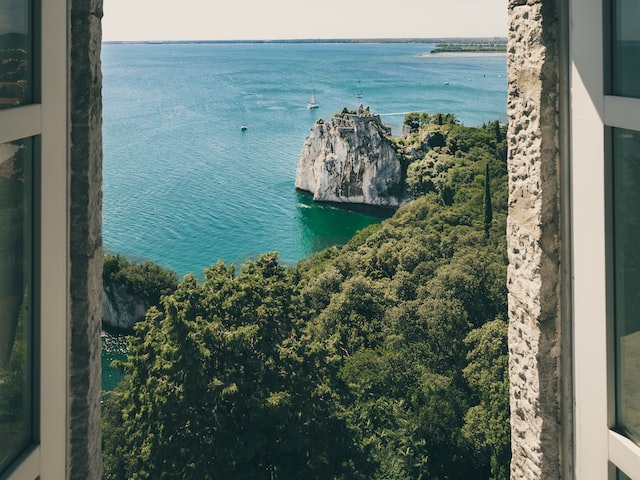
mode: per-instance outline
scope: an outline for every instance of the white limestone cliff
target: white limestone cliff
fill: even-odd
[[[124,285],[111,284],[103,287],[102,298],[102,324],[108,328],[132,329],[135,324],[144,319],[146,313],[150,306],[149,302],[139,297],[128,292]]]
[[[332,117],[327,123],[321,119],[316,121],[302,149],[296,172],[295,188],[312,193],[315,201],[362,204],[386,207],[398,207],[407,201],[404,189],[401,163],[393,145],[387,137],[390,133],[388,128],[381,124],[379,115],[370,115],[361,108],[358,114],[346,114],[341,117]]]

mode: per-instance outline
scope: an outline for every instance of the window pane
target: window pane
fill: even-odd
[[[32,197],[32,179],[33,151],[31,139],[0,144],[0,473],[32,440],[34,403],[33,394],[33,359],[32,272],[32,226],[33,220]]]
[[[632,480],[631,478],[624,474],[621,470],[617,469],[617,480]]]
[[[636,0],[613,0],[612,24],[612,87],[614,95],[640,98],[640,51],[640,3]]]
[[[640,242],[640,133],[621,129],[613,129],[613,149],[614,205],[615,305],[615,324],[617,347],[616,356],[617,370],[616,377],[617,419],[618,427],[636,442],[640,442]]]
[[[32,49],[33,41],[31,0],[0,0],[0,108],[6,108],[26,103],[33,103],[33,53]]]

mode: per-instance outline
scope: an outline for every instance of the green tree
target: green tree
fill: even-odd
[[[293,290],[285,269],[278,264],[276,255],[265,255],[255,262],[247,264],[236,278],[233,268],[220,263],[205,272],[205,282],[199,285],[193,277],[187,276],[173,294],[163,298],[164,313],[152,307],[145,321],[137,325],[130,343],[128,360],[123,366],[129,377],[107,400],[111,421],[105,424],[105,446],[111,449],[104,458],[113,458],[116,453],[127,451],[126,461],[105,466],[106,478],[206,478],[269,479],[274,471],[285,478],[300,475],[306,478],[318,478],[330,471],[338,478],[354,473],[350,462],[357,463],[358,456],[349,440],[349,434],[336,412],[337,406],[330,389],[324,383],[323,372],[317,373],[308,362],[321,360],[328,356],[320,351],[305,352],[309,347],[296,341]]]
[[[417,112],[411,112],[406,114],[405,115],[403,123],[403,124],[408,126],[413,130],[418,130],[420,126],[420,114]]]
[[[497,119],[493,124],[494,126],[494,130],[496,139],[496,143],[502,142],[503,136],[501,128],[500,123]]]
[[[465,415],[464,436],[469,440],[476,455],[490,459],[491,480],[507,480],[509,476],[510,449],[508,356],[507,351],[507,323],[501,319],[487,323],[469,333],[464,342],[470,347],[467,357],[469,362],[464,371],[464,375],[478,399],[478,404],[470,408]]]
[[[484,205],[484,231],[485,237],[489,237],[493,216],[490,182],[489,169],[489,163],[486,163],[485,168],[485,182]]]

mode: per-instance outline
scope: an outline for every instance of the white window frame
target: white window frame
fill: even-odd
[[[607,241],[611,228],[608,211],[611,178],[608,154],[610,148],[607,129],[614,127],[640,131],[640,100],[605,95],[605,36],[608,32],[603,20],[607,18],[603,0],[570,0],[570,49],[571,73],[570,138],[572,269],[573,320],[574,424],[574,478],[582,480],[615,480],[617,468],[634,480],[640,480],[640,447],[611,429],[615,423],[615,369],[611,283],[612,253]]]
[[[67,51],[68,9],[66,0],[44,0],[33,2],[40,11],[40,32],[34,31],[34,37],[40,41],[40,51],[36,57],[40,62],[40,103],[0,110],[0,143],[35,136],[40,136],[39,182],[40,190],[34,194],[38,205],[40,241],[40,250],[36,255],[41,269],[35,275],[39,297],[34,299],[40,317],[33,320],[38,324],[40,344],[34,346],[40,358],[36,378],[40,382],[34,394],[38,395],[39,416],[36,420],[39,441],[13,465],[6,477],[12,480],[65,479],[68,475],[67,450],[68,320],[67,310],[68,286],[68,120],[68,55]]]

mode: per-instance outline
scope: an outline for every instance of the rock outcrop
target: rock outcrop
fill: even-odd
[[[105,328],[130,329],[138,322],[143,320],[150,306],[161,306],[161,298],[174,292],[178,285],[178,279],[176,273],[151,262],[134,263],[118,255],[105,255],[103,260],[102,323]]]
[[[102,322],[104,327],[128,330],[133,328],[134,324],[144,319],[146,313],[150,306],[148,302],[138,296],[134,295],[127,291],[124,285],[112,284],[104,287],[102,295]]]
[[[382,124],[379,115],[371,115],[361,107],[358,114],[345,113],[341,116],[335,116],[326,122],[320,119],[315,122],[303,146],[296,172],[295,188],[312,193],[315,201],[360,204],[397,208],[407,201],[401,162],[394,146],[389,139],[390,130]]]

